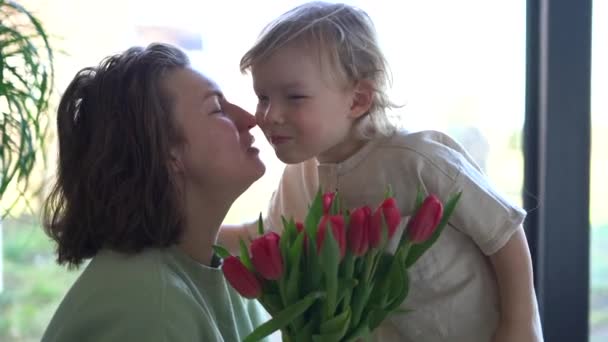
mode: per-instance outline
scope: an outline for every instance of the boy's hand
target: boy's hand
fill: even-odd
[[[219,230],[216,243],[223,246],[225,248],[232,254],[238,254],[240,250],[240,241],[241,239],[247,243],[249,239],[249,234],[250,224],[244,224],[242,225],[222,225]]]

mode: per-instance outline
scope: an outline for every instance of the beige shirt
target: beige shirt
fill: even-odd
[[[354,208],[363,205],[378,205],[383,198],[385,187],[390,184],[403,215],[408,217],[413,207],[417,187],[421,185],[427,193],[434,193],[444,200],[457,191],[462,191],[462,197],[448,225],[438,240],[409,271],[410,279],[410,292],[402,307],[415,310],[405,315],[395,315],[386,320],[375,333],[375,341],[454,342],[489,342],[498,323],[498,296],[496,280],[487,257],[500,249],[523,222],[525,212],[508,201],[494,189],[468,154],[461,146],[444,134],[432,130],[414,133],[398,132],[391,137],[371,141],[350,158],[339,164],[318,164],[315,159],[286,167],[279,186],[273,195],[266,220],[266,228],[280,232],[281,214],[303,222],[309,204],[312,200],[320,183],[324,191],[339,190],[345,207]]]

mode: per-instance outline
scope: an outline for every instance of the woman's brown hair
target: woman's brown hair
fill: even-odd
[[[44,207],[44,229],[57,244],[58,263],[79,266],[83,260],[93,257],[102,247],[126,253],[135,253],[149,247],[164,247],[174,243],[180,238],[182,215],[169,163],[170,148],[180,142],[180,136],[172,119],[172,100],[163,84],[163,79],[170,71],[190,66],[187,56],[177,48],[163,44],[153,44],[145,48],[131,48],[123,53],[106,58],[99,66],[82,69],[70,83],[60,101],[57,119],[59,150],[57,179]]]

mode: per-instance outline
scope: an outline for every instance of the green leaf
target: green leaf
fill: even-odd
[[[320,186],[312,202],[304,222],[305,229],[311,238],[312,236],[312,241],[316,241],[317,229],[318,224],[323,214],[322,193]]]
[[[240,259],[245,266],[246,267],[251,271],[254,272],[255,270],[252,263],[249,253],[248,248],[244,241],[241,239],[239,239],[240,247]]]
[[[335,194],[330,210],[330,214],[333,215],[339,215],[341,211],[341,197],[339,193],[339,192],[336,191]]]
[[[289,261],[290,267],[285,271],[289,272],[287,283],[286,296],[288,303],[292,303],[298,296],[300,292],[301,272],[300,272],[302,249],[303,251],[303,242],[304,234],[299,234],[296,240],[291,248],[289,252],[290,262]]]
[[[284,227],[281,237],[279,241],[279,247],[281,254],[281,256],[284,262],[284,272],[290,268],[289,261],[290,261],[289,257],[290,239],[289,235],[290,231],[287,229],[289,224],[286,219],[282,215],[281,219]]]
[[[409,291],[409,279],[406,266],[405,268],[405,258],[398,254],[394,259],[392,264],[390,273],[391,273],[390,281],[387,292],[389,293],[388,300],[388,305],[384,308],[390,312],[398,308],[405,300]],[[405,253],[405,250],[400,250],[399,253]]]
[[[307,252],[305,260],[306,264],[306,270],[307,278],[306,276],[307,286],[306,291],[312,291],[317,290],[321,285],[321,281],[323,274],[320,261],[318,251],[317,253],[316,238],[312,239],[308,235]]]
[[[37,195],[29,190],[29,176],[34,169],[35,162],[39,156],[45,166],[46,160],[44,153],[37,153],[44,150],[47,139],[48,118],[47,113],[54,75],[53,60],[53,53],[45,30],[36,17],[14,1],[0,1],[0,13],[9,13],[9,20],[0,20],[0,101],[2,109],[9,109],[0,116],[0,198],[2,198],[11,183],[17,182],[16,200],[11,204],[3,205],[0,218],[8,215],[17,201],[22,200],[26,208],[34,212],[29,203],[29,197]],[[40,189],[33,189],[34,193]]]
[[[312,340],[313,330],[317,323],[317,319],[310,319],[307,323],[307,324],[297,331],[296,334],[294,341],[297,342],[309,342]]]
[[[280,301],[279,293],[280,295],[280,291],[278,286],[278,282],[274,281],[265,281],[263,282],[262,283],[263,289],[263,293],[265,294],[269,294],[276,295],[279,299]]]
[[[373,273],[372,270],[376,268],[377,259],[380,251],[379,249],[373,249],[368,251],[360,261],[356,267],[356,271],[355,275],[360,281],[353,291],[352,300],[352,308],[353,316],[351,322],[351,327],[355,327],[358,326],[363,318],[363,311],[367,304],[371,294],[375,286],[376,279],[372,277]]]
[[[220,245],[213,245],[212,247],[216,255],[217,254],[220,258],[224,259],[232,255],[230,253],[227,249]]]
[[[304,240],[305,234],[302,233],[297,235],[295,239],[288,252],[289,264],[291,268],[295,267],[295,264],[299,264],[302,263],[302,255],[304,248]]]
[[[338,304],[344,300],[342,310],[346,310],[346,309],[350,308],[351,304],[350,302],[353,289],[357,286],[358,280],[351,278],[340,278],[338,284],[338,296],[337,300]]]
[[[281,217],[283,228],[281,235],[281,241],[286,251],[288,250],[292,242],[295,237],[295,222],[292,227],[291,221],[293,223],[293,219],[292,218],[289,222],[284,216],[281,216]]]
[[[264,292],[262,296],[259,301],[264,304],[265,307],[267,307],[267,311],[273,316],[282,310],[284,307],[282,303],[281,299],[279,295],[275,293],[270,293]],[[271,282],[267,282],[265,283],[269,283]]]
[[[386,310],[381,308],[375,308],[370,311],[369,316],[369,329],[372,331],[379,326],[382,321],[388,316],[389,312],[389,311]]]
[[[336,316],[327,321],[323,322],[320,327],[320,335],[333,334],[337,338],[333,341],[338,341],[344,337],[348,330],[350,323],[352,313],[349,307],[347,310]]]
[[[348,334],[344,340],[346,342],[357,342],[361,339],[367,340],[368,339],[370,334],[370,330],[368,325],[367,322],[363,322],[357,326],[350,334]]]
[[[420,184],[419,184],[417,188],[417,191],[415,203],[414,209],[415,207],[414,213],[418,211],[423,203],[425,198],[425,194]]]
[[[386,187],[384,195],[384,199],[386,199],[394,196],[394,193],[390,184],[389,183]]]
[[[324,334],[320,334],[314,335],[312,337],[312,341],[315,342],[333,342],[340,341],[341,337],[339,333],[328,333]]]
[[[383,301],[389,296],[387,289],[390,282],[390,278],[393,276],[391,272],[397,256],[393,256],[386,253],[381,253],[377,258],[376,266],[375,267],[375,271],[372,276],[376,281],[377,286],[374,287],[370,296],[369,302],[377,305],[381,306]]]
[[[445,227],[448,223],[449,219],[454,211],[459,200],[463,192],[458,192],[450,198],[444,208],[443,214],[439,224],[432,236],[426,241],[420,244],[416,244],[411,247],[408,255],[406,261],[406,267],[408,268],[412,266],[436,241],[439,237]]]
[[[289,246],[291,247],[300,233],[297,230],[296,221],[292,218],[290,218],[290,219],[285,227],[285,230],[287,230],[289,235],[288,234],[288,238]]]
[[[251,342],[258,341],[278,330],[285,328],[289,323],[302,314],[317,300],[325,296],[325,293],[321,292],[314,292],[309,294],[299,301],[286,308],[274,316],[274,317],[257,328],[242,341],[247,342]]]
[[[330,222],[328,220],[325,232],[325,236],[322,248],[321,249],[321,257],[322,261],[321,266],[323,270],[327,295],[326,299],[325,318],[332,317],[335,311],[337,303],[338,285],[338,274],[340,259],[340,251],[338,243],[334,237]]]
[[[339,288],[339,292],[338,305],[342,302],[342,310],[344,310],[348,307],[350,307],[351,301],[352,290],[356,285],[356,279],[354,286],[347,286],[346,282],[350,280],[354,280],[353,276],[355,265],[356,258],[351,252],[347,250],[345,257],[340,266],[339,276],[340,276]]]
[[[260,236],[264,235],[265,232],[263,220],[262,213],[260,212],[258,220],[258,233]]]

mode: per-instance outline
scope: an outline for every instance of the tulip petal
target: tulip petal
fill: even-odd
[[[222,269],[225,277],[235,290],[244,297],[252,299],[257,298],[261,295],[261,285],[255,277],[245,266],[238,257],[231,256],[223,260]]]

